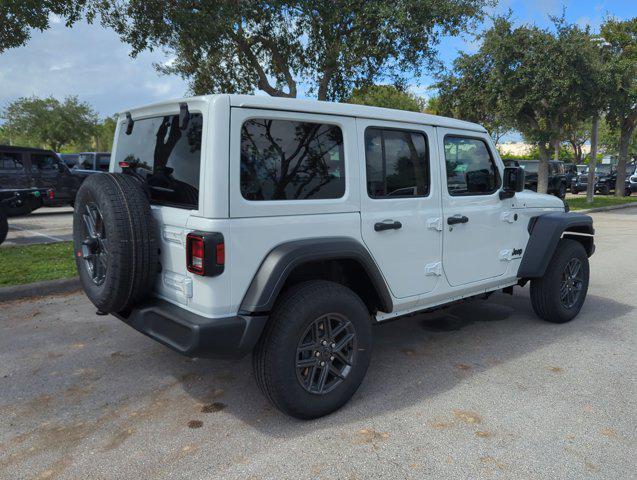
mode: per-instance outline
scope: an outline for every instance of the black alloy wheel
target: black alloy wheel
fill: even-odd
[[[92,202],[86,204],[85,211],[82,215],[83,221],[83,240],[81,246],[81,254],[89,276],[94,284],[99,286],[103,284],[108,270],[108,240],[106,237],[103,218],[98,206]]]
[[[572,258],[566,265],[563,270],[560,286],[560,302],[564,308],[569,309],[578,303],[582,290],[583,281],[582,266],[582,262],[577,258]]]
[[[330,392],[346,379],[351,370],[354,363],[357,344],[356,332],[351,321],[339,314],[334,313],[324,315],[316,319],[304,332],[297,347],[297,355],[296,362],[297,378],[304,389],[313,394],[324,394]]]

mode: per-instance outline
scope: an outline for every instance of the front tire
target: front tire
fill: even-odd
[[[585,300],[589,282],[589,265],[587,253],[581,243],[568,239],[561,239],[551,261],[543,277],[532,280],[530,288],[532,308],[540,318],[553,323],[564,323],[573,319],[579,312]]]
[[[276,408],[291,416],[302,419],[318,418],[335,411],[347,402],[360,386],[369,365],[371,354],[371,318],[366,306],[354,292],[340,284],[321,280],[306,282],[295,286],[283,293],[274,308],[267,326],[253,354],[253,364],[256,380],[262,392]]]

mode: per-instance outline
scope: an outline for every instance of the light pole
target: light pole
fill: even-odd
[[[595,183],[595,173],[597,162],[598,136],[599,122],[599,112],[596,112],[593,117],[592,121],[591,136],[591,146],[589,164],[587,198],[587,203],[593,203],[594,199]],[[612,45],[602,37],[593,37],[590,41],[595,43],[600,49],[600,60],[603,61],[603,52],[605,48]]]

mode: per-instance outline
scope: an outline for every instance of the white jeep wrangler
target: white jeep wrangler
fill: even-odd
[[[100,313],[111,313],[146,335],[183,354],[200,357],[240,357],[252,351],[257,382],[268,399],[281,410],[300,419],[328,415],[348,401],[362,381],[370,360],[373,324],[480,295],[531,282],[531,303],[538,317],[560,324],[576,316],[585,300],[589,278],[588,258],[594,251],[592,218],[567,212],[561,199],[523,190],[524,174],[520,168],[505,168],[487,132],[480,125],[437,116],[354,105],[239,95],[213,95],[157,104],[124,112],[119,116],[110,172],[92,176],[83,183],[75,201],[74,238],[77,267],[85,291]]]

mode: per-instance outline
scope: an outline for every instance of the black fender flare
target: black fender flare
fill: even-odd
[[[530,237],[518,271],[518,277],[523,279],[538,278],[543,276],[564,233],[568,234],[576,240],[581,240],[589,257],[594,253],[594,246],[593,237],[594,233],[593,220],[590,216],[579,213],[554,212],[540,215],[532,218],[529,223],[529,228]]]
[[[266,256],[254,276],[251,283],[244,296],[239,309],[242,314],[256,314],[270,311],[287,278],[296,267],[305,263],[323,260],[353,260],[359,263],[369,277],[380,300],[381,311],[389,313],[393,310],[393,302],[387,286],[381,272],[368,251],[360,242],[352,238],[344,237],[324,237],[318,238],[297,240],[280,244],[272,249]]]

